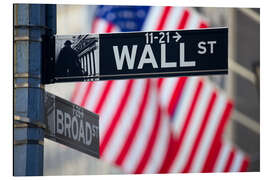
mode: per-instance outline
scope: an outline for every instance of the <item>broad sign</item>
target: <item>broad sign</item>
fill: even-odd
[[[99,158],[99,116],[83,108],[61,98],[47,92],[45,94],[45,121],[47,127],[45,133],[45,137],[59,143],[63,144],[80,151],[88,154],[95,157]]]
[[[53,82],[85,81],[138,78],[163,77],[220,74],[227,74],[228,70],[228,28],[217,28],[215,29],[181,30],[171,31],[132,32],[126,33],[96,34],[79,35],[75,36],[59,35],[55,35],[54,76]]]

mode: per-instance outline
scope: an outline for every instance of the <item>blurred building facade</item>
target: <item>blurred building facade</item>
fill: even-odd
[[[224,138],[228,139],[235,145],[250,156],[250,166],[248,171],[260,171],[260,127],[259,129],[260,116],[259,79],[260,49],[260,9],[219,8],[194,8],[198,11],[209,21],[212,27],[228,26],[229,30],[229,76],[214,76],[208,77],[222,89],[224,89],[230,97],[234,100],[235,108],[225,134]],[[46,140],[44,148],[44,175],[63,175],[104,174],[123,173],[120,169],[104,162],[59,144]],[[95,10],[95,6],[84,6],[58,5],[57,10],[57,34],[82,34],[89,33],[93,16]],[[54,84],[46,86],[46,90],[51,92],[59,96],[69,100],[75,83],[62,83],[60,84]]]
[[[225,138],[229,138],[234,144],[242,150],[250,155],[250,164],[249,171],[260,171],[260,130],[259,126],[260,120],[260,89],[259,85],[260,49],[260,9],[232,8],[202,8],[197,9],[208,18],[212,26],[227,26],[229,29],[229,77],[209,77],[222,88],[225,89],[234,101],[235,105],[235,109],[232,115],[230,123]]]

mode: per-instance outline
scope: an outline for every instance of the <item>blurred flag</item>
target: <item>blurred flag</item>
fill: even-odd
[[[83,83],[77,83],[72,96],[72,101],[100,115],[100,149],[101,159],[119,166],[126,173],[159,173],[182,172],[217,172],[246,171],[248,166],[248,157],[239,150],[222,140],[222,135],[232,110],[232,103],[225,94],[218,90],[208,80],[198,77],[183,77],[177,78],[142,79],[132,80],[106,81]],[[123,31],[121,32],[134,31],[186,29],[208,27],[207,23],[191,8],[169,7],[129,6],[98,6],[92,28],[92,32],[99,33]]]

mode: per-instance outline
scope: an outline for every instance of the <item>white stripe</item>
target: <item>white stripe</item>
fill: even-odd
[[[188,9],[188,10],[190,13],[190,15],[187,21],[187,23],[185,29],[194,29],[199,27],[200,20],[200,16],[195,11]]]
[[[175,30],[177,27],[179,23],[179,20],[182,20],[179,18],[181,18],[184,11],[183,12],[183,8],[179,7],[174,7],[169,11],[168,16],[168,20],[165,22],[164,27],[165,30]]]
[[[172,96],[177,84],[178,78],[164,78],[163,82],[161,86],[160,93],[161,103],[163,107],[168,108],[169,104],[170,99],[171,101]]]
[[[200,94],[199,95],[196,105],[189,124],[183,140],[182,148],[178,152],[174,161],[170,172],[178,172],[183,170],[189,157],[200,127],[205,113],[207,109],[206,109],[210,99],[211,92],[211,87],[209,84],[205,83]]]
[[[214,168],[214,172],[223,172],[228,158],[231,150],[231,146],[227,143],[223,143],[222,146],[222,147],[216,161]]]
[[[125,81],[115,81],[112,85],[112,90],[108,92],[110,94],[108,94],[105,102],[104,103],[103,107],[100,112],[100,142],[102,142],[106,131],[107,131],[108,127],[110,124],[110,122],[114,116],[116,111],[117,111],[118,107],[121,102],[121,98],[123,95],[125,90],[128,83]],[[116,90],[114,92],[114,89],[118,89]]]
[[[167,116],[164,114],[162,114],[161,118],[161,122],[155,143],[153,147],[153,151],[151,154],[148,162],[143,173],[157,173],[158,169],[159,170],[166,155],[169,142],[170,135],[169,130],[170,132],[170,126],[168,116]],[[164,111],[161,113],[165,113]]]
[[[111,31],[112,32],[120,32],[120,28],[119,30],[118,26],[114,25]]]
[[[238,150],[238,151],[235,152],[234,160],[233,161],[231,167],[229,171],[232,172],[239,172],[243,162],[244,158],[244,157],[243,153]]]
[[[96,33],[104,33],[107,28],[108,24],[109,25],[105,20],[101,19],[96,19],[97,23],[96,21],[96,25],[94,31]]]
[[[103,158],[108,161],[110,162],[117,158],[117,156],[120,152],[122,148],[121,148],[125,142],[127,136],[130,130],[138,112],[140,107],[138,106],[143,99],[142,97],[144,92],[146,88],[146,80],[136,80],[134,85],[132,89],[131,88],[130,96],[127,103],[124,108],[125,108],[114,131],[112,135],[111,142],[110,140],[104,152]]]
[[[192,99],[194,95],[196,89],[196,85],[198,82],[198,78],[196,77],[190,77],[192,78],[188,78],[184,87],[183,92],[181,96],[181,98],[177,107],[178,107],[175,111],[175,113],[173,121],[174,132],[178,133],[176,134],[178,135],[181,131],[183,127],[184,121],[187,115],[187,114],[192,102]]]
[[[198,147],[198,150],[195,156],[194,160],[192,164],[191,172],[201,172],[203,166],[208,153],[215,134],[218,126],[221,119],[222,114],[223,114],[226,102],[226,97],[223,95],[219,94],[217,97],[217,101],[214,105],[213,109],[210,115],[205,131]]]
[[[102,95],[103,89],[105,88],[105,84],[107,84],[103,81],[98,81],[100,82],[93,82],[91,89],[91,92],[89,92],[88,99],[86,100],[85,107],[91,111],[94,111]]]
[[[155,7],[151,7],[142,27],[142,30],[147,31],[152,30],[156,30],[158,24],[161,18],[162,13],[165,7],[159,6],[153,6]]]
[[[84,99],[84,93],[85,95],[86,88],[88,84],[87,82],[83,82],[81,83],[77,83],[76,86],[79,86],[77,95],[76,96],[74,100],[74,103],[78,105],[81,105],[82,101],[83,97]]]
[[[126,157],[123,162],[123,167],[125,171],[130,173],[134,172],[140,160],[141,159],[147,145],[153,125],[155,121],[155,118],[157,110],[157,96],[156,92],[153,92],[153,88],[152,87],[150,91],[150,95],[148,98],[146,107],[144,115],[143,115],[141,124],[132,143],[132,144],[129,149],[130,149],[126,156]]]

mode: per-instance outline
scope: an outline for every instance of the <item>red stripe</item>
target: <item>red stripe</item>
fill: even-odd
[[[207,22],[203,21],[201,21],[199,25],[199,28],[208,28],[208,26]]]
[[[169,169],[175,159],[177,154],[180,150],[182,143],[186,133],[187,128],[190,122],[190,120],[192,116],[193,112],[195,108],[196,103],[203,85],[203,82],[200,80],[198,83],[194,96],[192,100],[192,101],[188,114],[186,117],[183,127],[183,128],[180,133],[179,137],[174,143],[170,153],[171,158],[166,159],[167,161],[165,165],[164,164],[160,171],[163,173],[164,172],[168,172]]]
[[[160,21],[156,29],[157,30],[162,30],[166,21],[166,20],[168,16],[168,14],[172,7],[168,6],[164,7],[164,9],[160,19]]]
[[[207,156],[205,163],[203,167],[202,172],[210,172],[212,171],[217,157],[215,153],[216,153],[216,148],[220,147],[219,146],[219,145],[223,131],[224,131],[226,122],[227,122],[231,113],[232,107],[233,106],[231,101],[228,101],[226,104],[226,106],[220,121],[214,137]]]
[[[188,19],[190,15],[190,13],[188,9],[185,9],[183,13],[183,15],[177,27],[177,29],[184,29],[186,26]]]
[[[174,91],[172,95],[172,97],[168,106],[168,110],[169,114],[170,115],[172,116],[177,105],[179,101],[181,94],[182,96],[182,91],[187,79],[187,77],[180,77],[182,78],[178,78],[177,84]]]
[[[92,24],[91,31],[92,33],[96,33],[96,27],[99,20],[98,19],[97,17],[96,19],[94,19]]]
[[[127,86],[123,95],[121,99],[119,99],[120,103],[120,104],[117,109],[116,113],[112,116],[113,118],[105,134],[102,143],[101,141],[100,150],[100,155],[102,156],[105,149],[112,136],[112,134],[116,126],[119,121],[120,117],[126,106],[126,104],[131,93],[130,92],[132,88],[134,81],[135,80],[130,80],[127,82]]]
[[[169,144],[167,150],[166,155],[164,159],[161,167],[159,171],[157,172],[160,173],[168,173],[168,171],[171,165],[171,163],[173,159],[174,153],[175,148],[176,150],[175,144],[176,146],[176,138],[175,140],[172,128],[170,131],[170,135]]]
[[[84,95],[81,103],[80,106],[85,107],[85,105],[89,96],[89,93],[93,85],[93,82],[88,82],[85,93]]]
[[[112,32],[113,27],[114,27],[112,23],[108,23],[107,27],[105,31],[107,33]]]
[[[134,173],[138,174],[143,172],[144,169],[147,163],[154,148],[154,143],[155,143],[157,139],[158,129],[160,128],[161,116],[161,108],[158,104],[156,117],[155,119],[155,123],[152,130],[151,135],[148,142],[143,155],[139,163],[139,164]]]
[[[204,164],[204,166],[202,170],[202,172],[213,172],[214,166],[216,162],[218,155],[220,152],[222,145],[221,140],[215,140],[212,145],[211,148],[210,152],[207,157],[207,159]]]
[[[232,149],[231,151],[228,159],[226,165],[224,169],[224,172],[229,172],[230,169],[234,158],[235,156],[235,149]]]
[[[114,81],[107,81],[102,93],[101,97],[100,95],[100,100],[99,100],[97,105],[95,109],[94,110],[95,113],[99,113],[101,110],[106,101],[107,97],[109,93],[112,88],[111,88]]]
[[[157,83],[158,89],[160,89],[164,81],[164,78],[159,78]]]
[[[249,162],[249,158],[247,157],[245,157],[242,163],[240,170],[240,172],[246,172],[248,169]]]
[[[76,103],[75,102],[76,97],[77,98],[80,87],[81,89],[81,84],[83,83],[77,83],[76,82],[75,87],[72,94],[71,101],[72,102]]]
[[[143,95],[142,98],[141,104],[139,105],[139,109],[135,119],[133,122],[133,124],[131,130],[130,129],[129,133],[125,139],[125,143],[121,150],[121,151],[118,156],[115,162],[116,164],[121,165],[122,165],[123,161],[126,156],[126,155],[130,149],[130,145],[131,146],[133,142],[140,125],[143,118],[142,117],[145,111],[146,111],[145,106],[146,106],[149,95],[150,87],[150,81],[148,78],[147,82],[146,87]]]
[[[204,132],[208,121],[210,116],[211,111],[212,113],[214,103],[216,99],[217,94],[215,93],[217,92],[213,92],[212,94],[209,102],[205,113],[203,117],[201,126],[198,133],[193,145],[192,149],[187,162],[185,167],[183,171],[185,173],[187,173],[190,169],[191,165],[196,153],[197,153],[198,147],[199,145]]]

